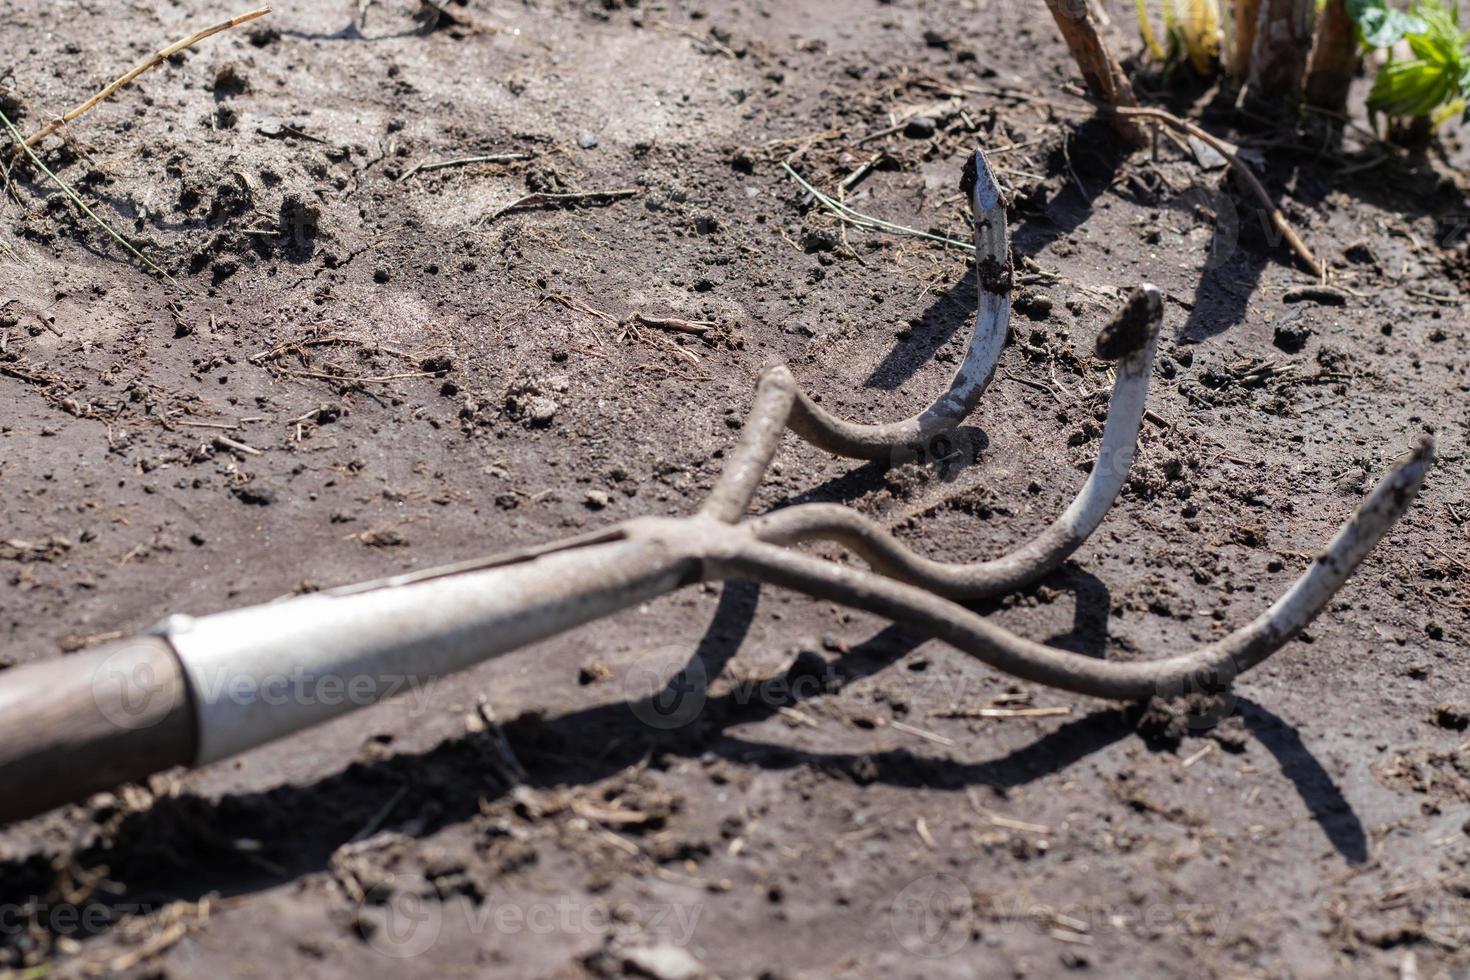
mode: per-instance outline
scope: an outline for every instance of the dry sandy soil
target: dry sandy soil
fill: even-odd
[[[1043,586],[980,609],[1011,630],[1098,657],[1140,658],[1181,651],[1244,624],[1285,588],[1380,473],[1426,432],[1442,459],[1418,502],[1308,634],[1242,681],[1217,726],[1019,685],[919,634],[800,597],[741,584],[680,593],[207,770],[169,775],[0,831],[0,964],[33,976],[104,971],[171,976],[676,976],[692,964],[723,977],[1150,975],[1463,977],[1470,966],[1470,687],[1467,310],[1470,296],[1458,135],[1424,158],[1267,127],[1200,87],[1141,78],[1144,93],[1260,150],[1267,184],[1343,288],[1323,298],[1232,187],[1167,140],[1131,158],[1061,90],[1070,68],[1040,5],[926,0],[474,1],[423,20],[410,1],[284,3],[269,18],[201,43],[45,143],[42,158],[180,284],[177,289],[131,260],[28,164],[14,165],[0,212],[0,631],[5,666],[64,655],[177,611],[203,613],[541,541],[635,515],[688,513],[720,470],[763,362],[780,358],[833,409],[870,421],[904,416],[943,386],[964,346],[976,293],[963,251],[838,225],[782,172],[783,157],[829,190],[881,150],[880,164],[847,194],[857,209],[966,238],[959,165],[976,143],[999,152],[1024,288],[998,378],[974,418],[959,472],[849,464],[788,439],[757,504],[845,500],[946,560],[1000,554],[1066,506],[1096,448],[1109,377],[1089,351],[1121,288],[1151,278],[1170,295],[1143,450],[1124,496],[1095,539]],[[0,0],[0,106],[29,132],[160,45],[220,18],[218,4]],[[716,323],[703,337],[629,324],[635,312]],[[648,695],[683,669],[689,709],[671,718]],[[525,193],[629,192],[498,213]],[[411,172],[417,164],[507,152],[530,159]],[[917,107],[938,121],[865,141]],[[1060,709],[1039,717],[974,717],[994,705]]]

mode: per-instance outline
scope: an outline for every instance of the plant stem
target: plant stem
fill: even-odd
[[[1358,60],[1356,33],[1344,0],[1328,0],[1323,9],[1307,71],[1305,94],[1308,105],[1334,113],[1343,113],[1346,108],[1348,92]]]

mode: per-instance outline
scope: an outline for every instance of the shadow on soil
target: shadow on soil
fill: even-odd
[[[60,902],[79,907],[77,920],[86,927],[66,935],[101,934],[129,916],[217,891],[226,897],[275,887],[328,868],[334,851],[372,824],[422,837],[479,815],[483,803],[510,794],[501,742],[489,731],[450,739],[427,751],[356,764],[316,782],[212,800],[190,795],[159,799],[149,810],[126,816],[110,842],[51,857],[40,853],[0,863],[0,904],[44,932],[49,928],[45,910]],[[1017,787],[1056,773],[1134,734],[1138,708],[1109,707],[1070,721],[1030,744],[978,763],[914,754],[905,749],[868,753],[816,752],[755,742],[726,733],[731,726],[757,722],[812,697],[833,696],[852,683],[892,666],[927,639],[900,626],[889,626],[827,663],[801,657],[785,675],[711,696],[701,679],[719,676],[745,640],[759,601],[758,585],[726,583],[714,617],[688,663],[660,692],[639,701],[616,701],[553,718],[524,714],[502,726],[509,745],[528,771],[531,787],[548,789],[595,783],[634,766],[713,754],[741,765],[771,770],[807,768],[863,783],[952,791],[971,786]],[[1248,730],[1277,761],[1332,844],[1349,864],[1368,857],[1363,827],[1339,788],[1292,727],[1254,701],[1236,699]],[[1077,595],[1075,628],[1053,642],[1099,657],[1106,642],[1107,588],[1084,573],[1068,568],[1048,581]],[[119,891],[96,890],[77,902],[76,871],[102,866]],[[5,931],[4,946],[35,941],[30,929]],[[237,845],[242,838],[259,843],[246,850]],[[384,800],[399,800],[383,813]]]

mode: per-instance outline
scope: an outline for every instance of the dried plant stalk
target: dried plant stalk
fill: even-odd
[[[1045,0],[1093,98],[1112,106],[1136,106],[1137,102],[1131,84],[1101,36],[1096,21],[1086,0]],[[1146,142],[1142,130],[1127,119],[1114,118],[1114,128],[1123,141],[1133,147],[1141,147]]]
[[[1260,0],[1235,0],[1233,10],[1233,25],[1234,35],[1230,63],[1231,74],[1237,79],[1244,80],[1249,72],[1260,12]]]
[[[1261,0],[1248,75],[1249,95],[1255,105],[1279,108],[1295,101],[1300,96],[1308,53],[1312,44],[1312,33],[1315,15],[1315,0]]]
[[[1331,113],[1342,114],[1346,111],[1348,93],[1358,62],[1358,45],[1355,27],[1344,0],[1327,0],[1321,14],[1308,65],[1305,87],[1306,104]]]

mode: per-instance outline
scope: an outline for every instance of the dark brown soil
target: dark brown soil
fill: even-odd
[[[931,0],[460,2],[296,3],[187,52],[45,143],[44,160],[187,290],[144,271],[22,161],[0,208],[0,628],[6,665],[63,655],[178,612],[203,613],[551,539],[635,515],[689,513],[715,478],[764,362],[781,358],[832,410],[871,421],[900,417],[933,396],[961,356],[976,292],[962,252],[838,225],[780,169],[783,157],[824,190],[884,152],[847,202],[893,221],[967,238],[961,162],[976,143],[989,147],[1010,186],[1018,312],[997,379],[967,430],[975,461],[956,472],[850,465],[787,439],[759,502],[847,500],[941,559],[989,557],[1026,538],[1067,504],[1097,446],[1110,378],[1092,343],[1131,285],[1149,278],[1169,295],[1149,426],[1127,491],[1095,539],[1047,583],[984,610],[1009,629],[1088,655],[1143,659],[1184,650],[1246,623],[1284,589],[1393,459],[1433,432],[1442,459],[1416,505],[1315,626],[1224,698],[1134,709],[1029,688],[902,628],[767,588],[692,589],[224,764],[126,789],[0,832],[0,967],[185,976],[676,976],[694,960],[717,976],[1393,976],[1412,956],[1421,977],[1459,977],[1470,965],[1470,695],[1468,260],[1461,179],[1442,157],[1388,159],[1305,132],[1281,135],[1142,79],[1145,94],[1265,153],[1267,185],[1334,275],[1335,294],[1314,291],[1247,202],[1167,140],[1129,159],[1059,91],[1071,73],[1042,7]],[[68,5],[12,0],[0,7],[0,108],[33,130],[163,43],[220,18],[219,5]],[[632,314],[716,323],[703,337],[638,325]],[[505,152],[528,160],[410,172],[418,164]],[[984,706],[1061,708],[1067,715],[978,717]],[[683,669],[686,703],[648,698]],[[526,194],[600,196],[502,210]]]

